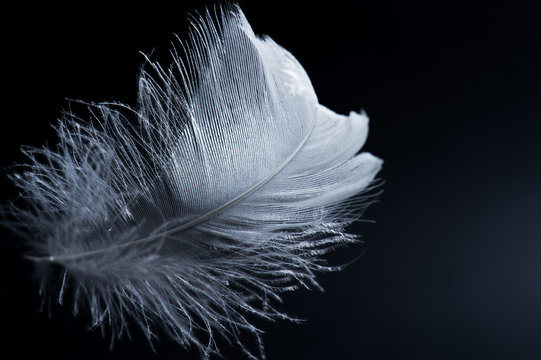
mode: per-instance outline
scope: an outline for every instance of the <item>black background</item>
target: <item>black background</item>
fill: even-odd
[[[365,149],[386,160],[381,176],[386,182],[380,203],[373,205],[364,216],[377,222],[354,224],[353,231],[363,234],[369,246],[365,256],[342,272],[320,276],[326,293],[302,291],[286,296],[282,309],[308,320],[304,325],[261,323],[269,359],[541,359],[541,55],[540,10],[524,3],[494,1],[484,4],[467,1],[414,3],[406,2],[305,3],[241,1],[241,6],[257,34],[267,34],[297,57],[308,73],[321,103],[340,113],[365,109],[371,119],[369,137]],[[139,50],[167,63],[173,32],[184,38],[188,27],[187,14],[215,2],[182,2],[172,5],[132,5],[120,8],[92,3],[77,8],[20,6],[3,10],[2,51],[3,109],[0,142],[3,169],[24,159],[19,151],[20,144],[40,145],[57,141],[50,125],[68,105],[66,98],[135,104],[137,73],[144,59]],[[120,341],[112,352],[98,331],[87,331],[88,317],[73,318],[69,305],[53,307],[53,318],[39,312],[37,285],[30,280],[31,266],[22,259],[18,242],[2,231],[2,264],[0,358],[24,358],[27,354],[42,359],[185,359],[192,355],[164,338],[154,355],[141,337]],[[17,191],[2,175],[2,202],[14,197]],[[224,356],[229,359],[243,358],[234,348],[225,347]]]

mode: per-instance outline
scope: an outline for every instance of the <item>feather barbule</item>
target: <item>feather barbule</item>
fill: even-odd
[[[84,122],[70,112],[64,115],[57,128],[59,143],[56,148],[25,148],[31,163],[14,178],[27,205],[9,210],[17,221],[11,224],[28,239],[29,257],[35,262],[43,290],[49,293],[55,282],[62,283],[59,297],[69,288],[75,311],[87,306],[94,325],[109,329],[112,340],[128,332],[128,318],[138,325],[151,343],[157,332],[165,332],[185,347],[195,346],[205,358],[218,353],[216,334],[240,346],[249,358],[264,358],[260,331],[249,318],[256,316],[268,319],[289,319],[276,307],[281,293],[301,287],[319,287],[315,274],[336,269],[325,262],[323,255],[338,245],[357,242],[357,236],[347,233],[344,228],[358,218],[372,198],[367,194],[383,161],[368,153],[358,153],[367,138],[368,118],[363,112],[341,116],[319,104],[308,76],[294,57],[268,37],[256,37],[239,7],[223,7],[215,17],[207,14],[194,21],[188,42],[180,42],[182,54],[172,51],[173,64],[165,69],[148,59],[139,76],[138,103],[134,108],[114,103],[87,104],[95,121]],[[254,353],[241,338],[243,332],[254,334],[260,346]],[[55,280],[60,267],[63,280]]]

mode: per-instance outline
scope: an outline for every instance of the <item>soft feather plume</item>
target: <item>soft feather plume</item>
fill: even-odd
[[[209,15],[194,22],[189,41],[181,44],[186,60],[173,51],[173,64],[168,70],[153,62],[140,74],[138,103],[134,110],[119,104],[88,105],[99,125],[81,121],[71,113],[64,116],[57,127],[60,142],[56,149],[24,149],[31,162],[22,173],[13,176],[27,205],[23,207],[11,206],[12,227],[28,239],[29,257],[36,262],[42,290],[49,294],[53,284],[60,283],[59,301],[67,288],[73,293],[74,311],[88,306],[94,325],[109,328],[112,340],[127,333],[128,317],[139,325],[150,342],[159,328],[185,347],[195,346],[204,358],[219,353],[215,341],[217,334],[241,347],[250,358],[264,357],[259,330],[249,320],[254,315],[268,319],[289,318],[275,307],[281,293],[300,287],[317,288],[316,273],[338,269],[327,265],[321,256],[340,244],[357,242],[356,236],[346,233],[344,228],[359,217],[372,198],[368,195],[353,197],[369,189],[383,161],[367,153],[357,154],[367,136],[368,118],[363,114],[338,115],[319,104],[308,77],[294,57],[270,39],[256,37],[239,8],[227,7],[214,19]],[[260,343],[258,352],[249,351],[239,335],[244,332],[252,333]]]

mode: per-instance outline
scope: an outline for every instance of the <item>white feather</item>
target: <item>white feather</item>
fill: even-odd
[[[67,287],[73,291],[74,310],[87,306],[94,324],[111,329],[113,339],[127,332],[127,318],[134,319],[151,341],[160,328],[183,346],[195,346],[205,358],[218,351],[215,342],[216,333],[239,344],[249,357],[263,357],[260,332],[249,320],[253,314],[268,319],[289,318],[274,307],[281,292],[302,286],[317,287],[316,272],[336,269],[326,265],[321,256],[338,244],[356,242],[356,236],[345,233],[344,228],[356,219],[368,204],[367,197],[352,198],[370,187],[383,161],[367,153],[357,154],[367,137],[368,119],[365,114],[338,115],[319,104],[308,76],[293,56],[270,39],[256,37],[239,8],[224,8],[216,21],[209,15],[194,23],[184,60],[173,51],[174,65],[167,70],[154,63],[140,74],[138,104],[134,110],[117,104],[97,104],[90,107],[99,125],[81,122],[73,115],[65,115],[58,128],[60,143],[56,149],[25,149],[32,162],[24,172],[14,178],[27,200],[27,207],[11,209],[18,220],[13,226],[27,236],[31,255],[38,267],[44,291],[55,283],[54,265],[61,265],[64,275],[60,298]],[[260,353],[253,355],[240,339],[243,330],[254,334],[260,343]]]

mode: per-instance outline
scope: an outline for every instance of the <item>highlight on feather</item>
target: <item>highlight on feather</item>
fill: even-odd
[[[128,319],[138,325],[151,343],[163,331],[186,348],[195,347],[204,358],[218,353],[217,336],[237,345],[251,358],[264,358],[261,330],[252,324],[254,318],[295,320],[277,309],[281,293],[302,287],[319,288],[315,274],[340,269],[327,264],[322,256],[338,246],[358,242],[357,236],[347,233],[344,228],[357,219],[373,198],[368,195],[383,161],[368,153],[358,153],[367,138],[368,118],[364,113],[337,114],[319,104],[306,72],[292,55],[269,38],[256,36],[238,6],[222,7],[214,17],[208,13],[194,21],[188,42],[180,42],[183,56],[172,50],[173,64],[165,69],[149,60],[139,77],[138,103],[135,108],[112,103],[86,104],[97,121],[83,121],[70,112],[62,117],[57,128],[59,143],[56,148],[24,148],[31,163],[12,178],[21,190],[26,206],[10,206],[11,227],[27,239],[29,259],[34,260],[44,294],[57,294],[60,301],[67,290],[71,293],[75,313],[88,307],[93,325],[109,330],[112,340],[128,334]],[[251,333],[260,345],[256,351],[250,350],[240,335]]]

